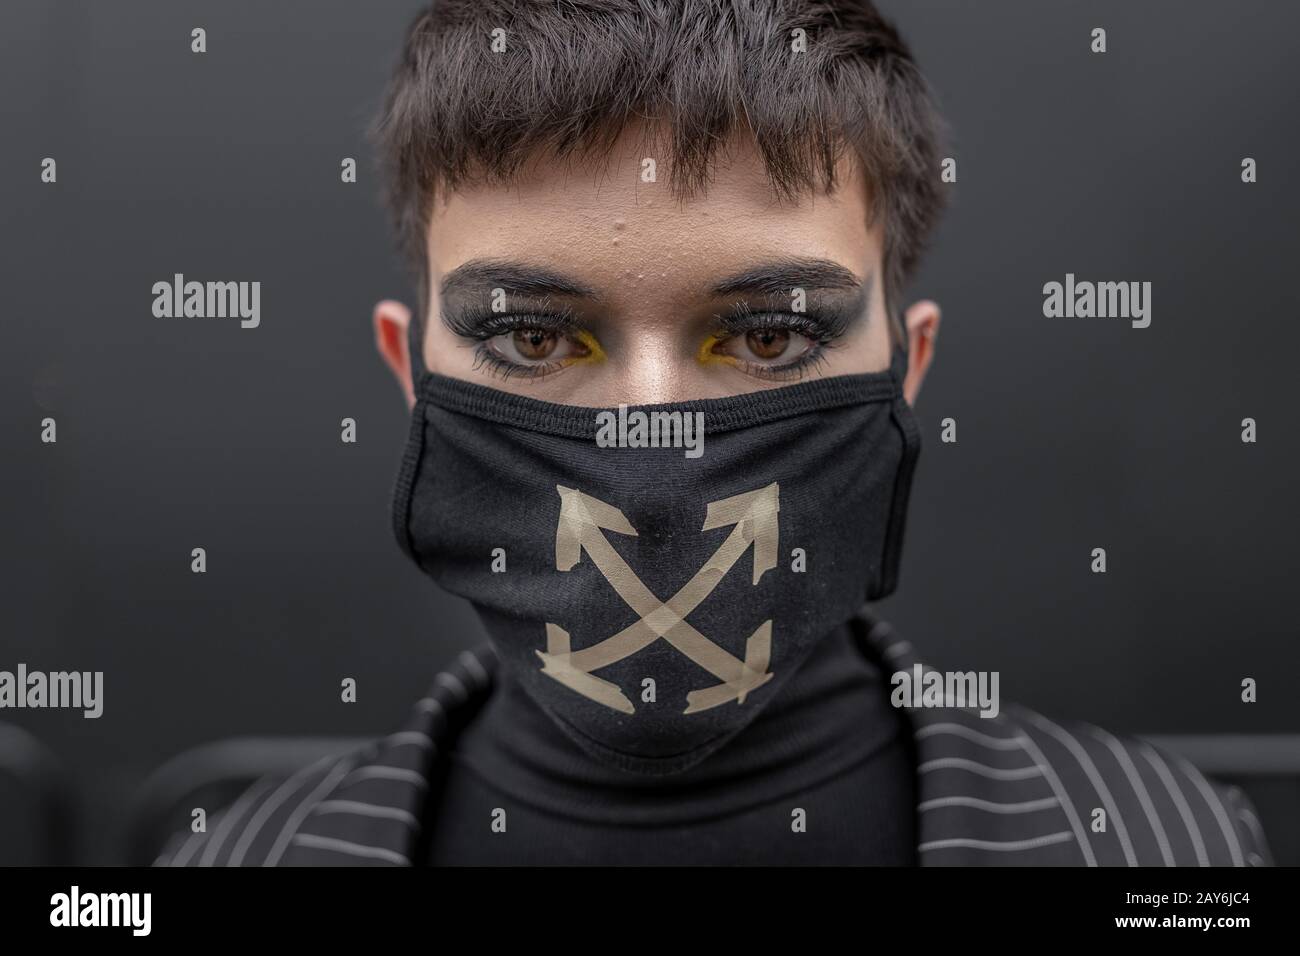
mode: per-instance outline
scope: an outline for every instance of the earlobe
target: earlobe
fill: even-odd
[[[904,322],[908,339],[908,368],[904,381],[904,395],[910,406],[914,404],[933,357],[941,316],[940,306],[932,300],[921,300],[909,307],[904,314]]]
[[[408,343],[408,332],[411,316],[409,308],[396,300],[383,300],[375,306],[372,319],[377,350],[387,366],[397,380],[409,407],[414,406],[414,393]]]

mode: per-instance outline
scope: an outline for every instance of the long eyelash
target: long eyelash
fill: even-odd
[[[537,330],[570,336],[580,327],[572,310],[565,306],[550,306],[549,302],[542,302],[537,311],[502,313],[479,307],[443,311],[442,322],[453,334],[470,341],[474,348],[474,371],[483,370],[503,380],[513,377],[538,378],[564,368],[564,363],[546,363],[535,365],[525,365],[513,362],[493,352],[487,343],[497,336],[523,330]]]
[[[516,376],[530,379],[543,377],[564,367],[563,363],[549,363],[529,366],[512,362],[492,352],[484,340],[474,348],[475,360],[472,369],[476,371],[483,369],[494,376],[505,380]]]
[[[730,312],[716,315],[720,330],[731,336],[740,335],[767,329],[785,331],[794,331],[807,337],[820,345],[828,346],[840,339],[846,332],[849,322],[848,316],[840,311],[818,311],[803,313],[768,311],[754,312],[746,301],[735,303]]]
[[[745,371],[758,377],[784,381],[798,380],[827,361],[827,351],[838,346],[849,324],[848,316],[839,312],[788,313],[784,312],[755,312],[743,301],[734,305],[729,313],[716,315],[720,331],[728,338],[766,329],[795,332],[809,338],[814,344],[803,355],[782,365],[767,365],[742,361]]]
[[[750,363],[745,363],[747,372],[761,378],[783,381],[800,380],[809,372],[827,362],[826,349],[834,347],[830,345],[818,345],[792,362],[779,366],[767,366]]]
[[[442,313],[443,324],[453,333],[463,338],[479,341],[485,341],[499,335],[526,329],[537,329],[548,332],[571,333],[579,327],[576,316],[569,307],[559,306],[552,308],[544,305],[537,312],[500,313],[474,307]]]

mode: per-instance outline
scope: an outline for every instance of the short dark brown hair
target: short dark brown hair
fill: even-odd
[[[864,0],[438,0],[414,20],[374,129],[386,170],[388,197],[403,248],[419,276],[420,322],[428,305],[427,231],[434,197],[465,183],[509,182],[529,158],[544,152],[557,158],[606,150],[628,123],[648,118],[661,130],[671,190],[681,199],[706,186],[715,154],[728,135],[748,129],[756,142],[774,190],[782,197],[836,185],[837,162],[846,149],[856,153],[872,186],[872,217],[884,215],[884,289],[894,326],[894,309],[942,210],[944,196],[939,167],[942,124],[923,78],[895,28]],[[504,30],[505,51],[492,52],[493,30]],[[796,30],[804,31],[806,50],[795,51]]]

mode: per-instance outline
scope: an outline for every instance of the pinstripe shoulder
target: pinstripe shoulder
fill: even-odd
[[[376,745],[372,743],[346,752],[327,755],[293,773],[268,774],[256,780],[233,801],[209,816],[204,832],[194,833],[183,831],[173,836],[155,861],[154,866],[251,866],[264,865],[280,830],[311,797],[321,783],[342,766],[350,766],[360,756],[372,751]]]
[[[279,866],[358,865],[409,865],[415,852],[431,767],[444,751],[458,712],[482,700],[492,687],[497,658],[488,644],[462,652],[435,676],[427,694],[416,702],[401,729],[346,752],[332,754],[293,773],[262,777],[210,820],[206,833],[176,835],[154,865]]]
[[[1086,827],[1089,844],[1100,865],[1159,866],[1241,866],[1266,864],[1270,858],[1258,820],[1244,793],[1211,780],[1187,760],[1138,737],[1124,737],[1085,722],[1055,721],[1021,706],[1010,705],[1014,718],[1038,745],[1077,807]]]
[[[1257,814],[1244,792],[1211,780],[1185,759],[1138,737],[1121,737],[1082,721],[1057,721],[1015,703],[1005,703],[991,721],[963,707],[906,708],[919,749],[920,804],[923,862],[950,865],[998,860],[1043,864],[1142,866],[1270,865],[1271,858]],[[929,670],[911,643],[868,606],[851,622],[863,646],[887,671]]]

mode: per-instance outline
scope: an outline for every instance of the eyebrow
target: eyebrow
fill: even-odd
[[[485,288],[501,287],[517,295],[547,296],[554,295],[595,299],[600,298],[594,289],[576,280],[543,267],[513,261],[496,259],[473,259],[459,266],[444,277],[441,283],[442,296],[478,292]]]
[[[755,266],[721,280],[709,290],[711,295],[718,297],[747,293],[766,295],[788,293],[792,287],[827,289],[861,289],[864,283],[850,270],[831,260],[816,258],[793,258],[772,261]]]
[[[485,288],[502,287],[517,295],[552,296],[599,299],[599,295],[593,288],[570,277],[541,266],[503,259],[473,259],[459,266],[444,277],[440,285],[443,297],[480,292]],[[722,297],[746,293],[764,295],[787,293],[792,287],[861,290],[864,284],[853,272],[830,259],[798,257],[775,260],[750,267],[716,282],[707,290],[711,296]]]

